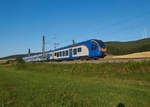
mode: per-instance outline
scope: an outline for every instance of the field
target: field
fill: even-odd
[[[10,65],[6,64],[1,64],[0,67],[0,107],[117,107],[120,103],[126,107],[150,107],[150,61],[144,61],[142,62],[115,63],[88,64],[53,64],[41,63],[19,64]]]
[[[6,60],[0,60],[0,65],[2,63],[6,63],[8,61]]]
[[[143,52],[135,53],[124,55],[113,56],[110,58],[116,58],[114,59],[119,58],[150,58],[150,51],[146,51],[148,52]]]

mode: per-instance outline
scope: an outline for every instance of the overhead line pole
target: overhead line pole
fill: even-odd
[[[31,56],[31,52],[29,47],[28,52],[28,57],[30,57]]]
[[[45,36],[43,34],[42,46],[42,53],[43,61],[46,57],[45,50]]]

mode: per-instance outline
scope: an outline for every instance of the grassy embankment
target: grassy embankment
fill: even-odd
[[[149,60],[144,62],[140,62],[118,63],[112,63],[90,64],[47,64],[43,63],[28,64],[6,65],[0,65],[0,106],[5,107],[9,106],[12,107],[36,107],[40,106],[47,107],[45,106],[56,107],[66,106],[68,107],[72,106],[73,107],[78,107],[82,106],[87,107],[116,107],[120,103],[124,104],[127,107],[146,107],[150,106],[150,64]]]

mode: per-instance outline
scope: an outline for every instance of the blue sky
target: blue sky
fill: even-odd
[[[0,0],[0,57],[8,56],[9,55],[27,53],[27,49],[30,48],[32,52],[36,52],[41,51],[41,42],[43,33],[46,37],[46,49],[53,49],[55,42],[61,44],[57,47],[59,47],[71,44],[73,39],[78,42],[90,39],[100,39],[104,41],[127,41],[141,39],[144,37],[144,28],[146,28],[149,34],[150,28],[150,0]]]

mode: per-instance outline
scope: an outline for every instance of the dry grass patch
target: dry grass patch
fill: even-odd
[[[126,55],[114,56],[111,58],[150,58],[150,51],[146,52],[143,52],[130,54]]]

